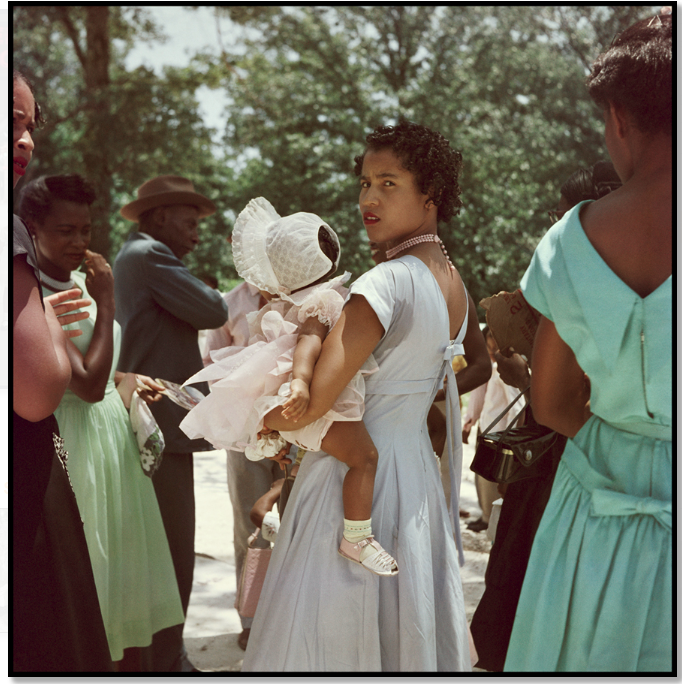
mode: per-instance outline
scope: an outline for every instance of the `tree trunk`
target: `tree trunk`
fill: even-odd
[[[88,179],[94,184],[97,191],[97,199],[91,208],[92,224],[92,234],[91,249],[109,259],[110,243],[110,222],[112,187],[112,175],[107,162],[107,152],[111,147],[111,142],[108,138],[112,129],[109,124],[111,113],[109,69],[110,63],[109,6],[86,6],[86,47],[84,65],[88,104],[88,122],[86,128],[87,139],[93,142],[87,148],[92,151],[85,154],[84,161]]]

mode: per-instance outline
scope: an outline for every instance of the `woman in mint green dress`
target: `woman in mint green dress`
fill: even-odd
[[[87,183],[77,176],[55,176],[35,179],[22,190],[20,212],[34,238],[44,295],[78,286],[91,301],[89,318],[72,325],[81,327],[83,334],[70,340],[68,348],[73,378],[55,413],[69,456],[69,473],[82,519],[112,661],[121,661],[127,648],[150,646],[153,633],[185,621],[170,552],[151,479],[143,473],[139,451],[123,398],[129,401],[136,382],[135,375],[115,372],[120,346],[120,327],[114,320],[113,276],[104,258],[87,250],[90,239],[89,205],[95,197]],[[88,276],[75,270],[84,258]],[[156,385],[149,378],[142,378],[147,384]]]
[[[584,202],[571,209],[542,239],[521,284],[526,299],[543,315],[535,339],[532,363],[532,400],[536,419],[569,437],[534,544],[521,593],[504,671],[601,671],[668,672],[672,670],[672,395],[672,140],[671,17],[660,16],[637,23],[618,36],[608,51],[597,58],[587,84],[591,95],[604,112],[606,144],[623,186],[595,202]]]

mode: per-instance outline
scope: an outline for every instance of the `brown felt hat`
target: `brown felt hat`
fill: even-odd
[[[164,175],[152,179],[141,185],[137,192],[138,199],[122,207],[120,213],[126,219],[137,222],[141,214],[150,209],[160,206],[177,204],[195,206],[199,209],[199,218],[208,216],[216,212],[216,207],[212,201],[202,195],[195,192],[192,182],[182,177],[171,175]]]

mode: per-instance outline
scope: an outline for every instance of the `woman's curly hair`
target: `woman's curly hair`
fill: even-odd
[[[672,84],[672,17],[668,15],[659,15],[635,23],[617,36],[609,48],[596,59],[586,82],[589,94],[598,106],[605,110],[612,103],[632,116],[633,123],[642,133],[657,133],[672,134],[673,89]]]
[[[438,220],[447,222],[458,213],[463,204],[460,198],[461,191],[457,180],[463,163],[461,152],[450,148],[448,140],[439,133],[421,125],[402,119],[396,126],[379,126],[366,137],[367,146],[364,153],[355,157],[355,176],[361,176],[364,157],[367,151],[389,148],[399,157],[405,169],[412,173],[422,194],[427,194],[438,208]]]

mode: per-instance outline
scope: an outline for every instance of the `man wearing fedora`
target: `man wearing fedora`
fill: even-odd
[[[123,217],[139,224],[139,230],[131,234],[117,256],[114,266],[116,317],[122,328],[122,341],[118,371],[139,373],[181,384],[203,367],[198,342],[198,330],[218,328],[226,322],[227,310],[220,293],[192,276],[181,260],[199,243],[198,221],[216,212],[216,207],[209,199],[196,192],[190,180],[166,174],[150,180],[138,188],[136,200],[124,206],[120,212]],[[193,473],[193,452],[213,449],[204,439],[191,440],[178,428],[187,411],[165,397],[150,407],[164,436],[165,447],[160,468],[154,475],[153,481],[172,556],[185,616],[192,588],[194,564],[195,507]],[[153,669],[157,671],[193,671],[182,642],[182,624],[156,633],[152,645]],[[207,395],[208,386],[196,386]]]

